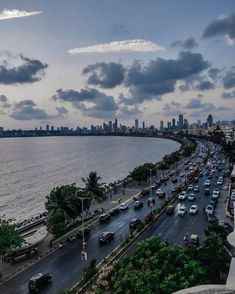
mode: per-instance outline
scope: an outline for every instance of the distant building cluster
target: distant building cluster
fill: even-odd
[[[68,136],[91,135],[160,135],[181,133],[186,134],[208,136],[216,129],[216,132],[221,132],[225,135],[226,142],[231,142],[235,141],[235,121],[219,121],[214,124],[212,114],[209,114],[205,122],[198,121],[191,124],[188,121],[181,113],[176,121],[175,117],[170,121],[165,122],[160,120],[160,125],[158,128],[152,125],[147,127],[144,121],[140,122],[136,118],[133,126],[127,126],[118,122],[117,118],[113,121],[104,122],[102,125],[94,126],[92,124],[90,128],[84,127],[78,127],[75,129],[63,126],[57,127],[46,125],[45,128],[41,127],[30,130],[15,129],[11,130],[6,130],[2,127],[0,127],[0,137],[16,137],[51,136]]]

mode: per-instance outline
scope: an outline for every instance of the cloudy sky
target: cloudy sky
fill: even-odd
[[[96,125],[115,118],[120,122],[132,125],[135,118],[145,121],[147,125],[153,124],[159,126],[160,120],[169,120],[183,113],[191,123],[199,119],[203,121],[211,112],[216,120],[235,119],[235,9],[234,0],[200,0],[194,1],[182,0],[54,0],[0,0],[0,126],[7,128],[23,128],[28,129],[47,124],[58,126],[66,125],[71,127]]]

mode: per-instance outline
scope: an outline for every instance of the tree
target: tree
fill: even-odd
[[[152,163],[146,163],[144,164],[139,166],[134,169],[130,174],[131,178],[134,180],[139,182],[140,184],[142,181],[146,181],[149,178],[150,174],[150,169],[154,170],[153,171],[152,174],[153,176],[156,172],[156,166]]]
[[[21,247],[24,242],[23,238],[18,235],[15,229],[15,225],[12,224],[12,220],[10,219],[8,220],[0,219],[0,255],[4,255],[5,254],[11,250],[15,248]]]
[[[127,293],[149,294],[153,293],[166,294],[185,288],[193,286],[204,281],[204,271],[197,261],[188,255],[184,247],[176,246],[166,246],[160,239],[155,237],[147,240],[140,243],[134,255],[128,257],[114,265],[114,269],[106,281],[109,281],[109,293],[118,293],[116,294]],[[107,285],[107,282],[102,284]]]
[[[46,198],[45,206],[48,211],[48,218],[47,223],[49,231],[56,235],[60,235],[65,230],[66,224],[72,219],[76,217],[81,214],[81,201],[76,201],[75,196],[76,192],[78,188],[73,184],[71,185],[66,185],[54,188]]]
[[[100,183],[101,177],[99,176],[98,175],[96,171],[92,171],[85,180],[83,177],[82,180],[85,184],[86,197],[89,198],[89,199],[87,203],[87,212],[89,212],[90,207],[92,200],[94,200],[99,203],[104,202],[102,201],[107,200],[107,197],[105,193],[104,183]]]

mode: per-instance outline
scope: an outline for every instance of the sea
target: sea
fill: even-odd
[[[9,218],[13,218],[18,221],[23,220],[38,213],[45,211],[45,196],[48,195],[53,188],[62,185],[75,183],[80,186],[83,186],[81,178],[88,176],[89,172],[96,171],[101,177],[103,182],[108,183],[123,179],[137,166],[146,162],[151,162],[155,163],[161,160],[163,156],[172,153],[180,148],[180,143],[167,139],[139,137],[97,136],[85,136],[79,137],[41,137],[19,138],[0,138],[0,217]]]

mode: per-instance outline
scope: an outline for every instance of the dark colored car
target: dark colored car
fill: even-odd
[[[199,181],[199,179],[200,178],[196,177],[195,176],[194,183],[198,183]]]
[[[167,207],[166,212],[167,215],[172,215],[174,212],[174,207],[175,206],[171,205]]]
[[[109,214],[112,216],[119,214],[120,212],[119,208],[114,208],[110,210]]]
[[[171,179],[172,183],[175,183],[179,180],[175,177],[172,177],[172,181]]]
[[[217,218],[215,217],[214,213],[206,213],[207,219],[210,223],[216,223],[217,222]]]
[[[208,188],[206,188],[204,192],[204,193],[206,196],[210,195],[210,189]]]
[[[47,286],[52,280],[52,276],[49,274],[38,273],[38,274],[34,276],[29,280],[28,284],[28,288],[30,293],[34,293],[38,292]]]
[[[104,214],[101,214],[99,217],[99,221],[100,223],[104,223],[110,220],[110,214],[106,214],[108,213]]]
[[[102,244],[106,244],[110,242],[112,239],[113,241],[114,235],[114,233],[109,231],[108,231],[101,233],[98,239],[99,243]]]
[[[139,201],[135,201],[134,204],[134,208],[136,209],[144,207],[143,206],[143,202],[138,200]]]
[[[222,221],[218,221],[218,224],[223,230],[226,234],[231,234],[229,233],[233,232],[233,228],[228,222]]]
[[[141,220],[137,218],[135,218],[131,220],[129,224],[130,229],[135,229],[141,224]]]

